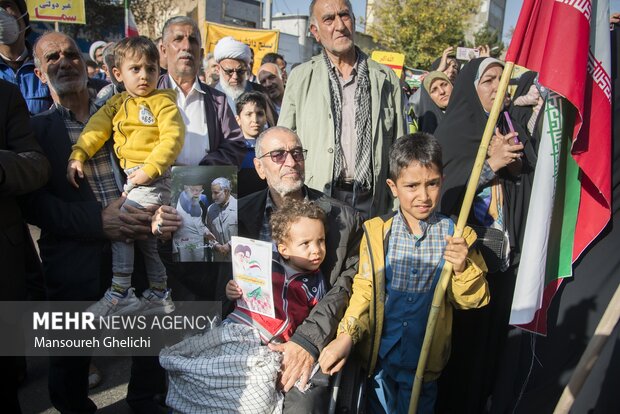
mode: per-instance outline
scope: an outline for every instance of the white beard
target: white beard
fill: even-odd
[[[225,77],[220,77],[220,85],[225,94],[235,100],[245,92],[245,88],[248,80],[244,80],[241,85],[232,86],[223,78]]]

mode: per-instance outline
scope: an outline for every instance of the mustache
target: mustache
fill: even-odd
[[[194,59],[194,57],[190,52],[184,51],[182,51],[178,53],[178,58],[188,58],[192,60]]]
[[[282,177],[289,174],[294,174],[301,175],[299,169],[293,168],[288,168],[285,170],[283,169],[280,174],[280,177]]]

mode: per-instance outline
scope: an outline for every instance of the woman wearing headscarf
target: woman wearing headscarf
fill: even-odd
[[[519,124],[523,129],[527,131],[530,137],[533,137],[536,124],[543,105],[543,94],[541,94],[542,87],[538,84],[537,80],[538,76],[537,72],[529,71],[522,74],[519,79],[509,111],[513,121]]]
[[[517,133],[508,132],[513,124],[505,112],[501,112],[498,127],[492,139],[468,222],[483,229],[490,228],[499,230],[499,238],[504,235],[506,248],[498,255],[485,255],[489,269],[488,280],[492,298],[489,306],[478,310],[454,313],[452,355],[440,385],[439,411],[474,413],[483,412],[494,380],[498,357],[507,335],[509,314],[519,258],[536,158],[536,151],[526,133],[516,125]],[[458,216],[468,181],[493,102],[500,97],[496,96],[504,64],[495,58],[476,58],[464,66],[454,87],[445,116],[435,133],[443,148],[445,179],[442,188],[441,212]]]
[[[426,75],[422,83],[421,94],[419,106],[418,123],[418,130],[424,132],[433,133],[443,118],[453,89],[452,84],[447,76],[443,72],[437,71],[433,71]]]

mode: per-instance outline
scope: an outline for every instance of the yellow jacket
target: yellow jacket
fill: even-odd
[[[385,290],[385,245],[394,218],[376,217],[364,223],[364,235],[360,246],[359,265],[358,272],[354,278],[351,298],[345,314],[338,327],[338,335],[345,333],[351,336],[360,360],[366,362],[366,369],[369,376],[374,373],[380,346],[384,316]],[[431,381],[438,378],[448,359],[450,351],[452,316],[452,305],[459,309],[470,309],[485,306],[489,301],[490,296],[485,276],[487,269],[481,254],[475,249],[471,249],[468,256],[467,267],[458,277],[453,274],[448,286],[447,293],[451,305],[444,301],[440,311],[424,377],[424,381]],[[471,228],[465,227],[463,236],[470,247],[478,237]]]
[[[115,152],[120,161],[122,169],[126,169],[141,165],[150,178],[155,178],[159,176],[174,163],[184,143],[185,127],[176,103],[175,91],[170,90],[156,90],[146,97],[132,97],[126,92],[115,95],[90,118],[72,151],[70,158],[84,162],[95,154],[113,134]]]

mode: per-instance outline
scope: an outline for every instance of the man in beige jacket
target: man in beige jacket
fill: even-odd
[[[384,160],[393,141],[404,134],[406,125],[402,95],[398,78],[392,70],[372,60],[354,45],[355,19],[350,2],[346,0],[313,0],[310,6],[310,29],[315,38],[323,47],[323,52],[294,70],[288,79],[278,125],[289,127],[297,132],[308,152],[306,163],[306,185],[353,205],[366,219],[387,212],[392,204],[385,183],[388,167]]]

